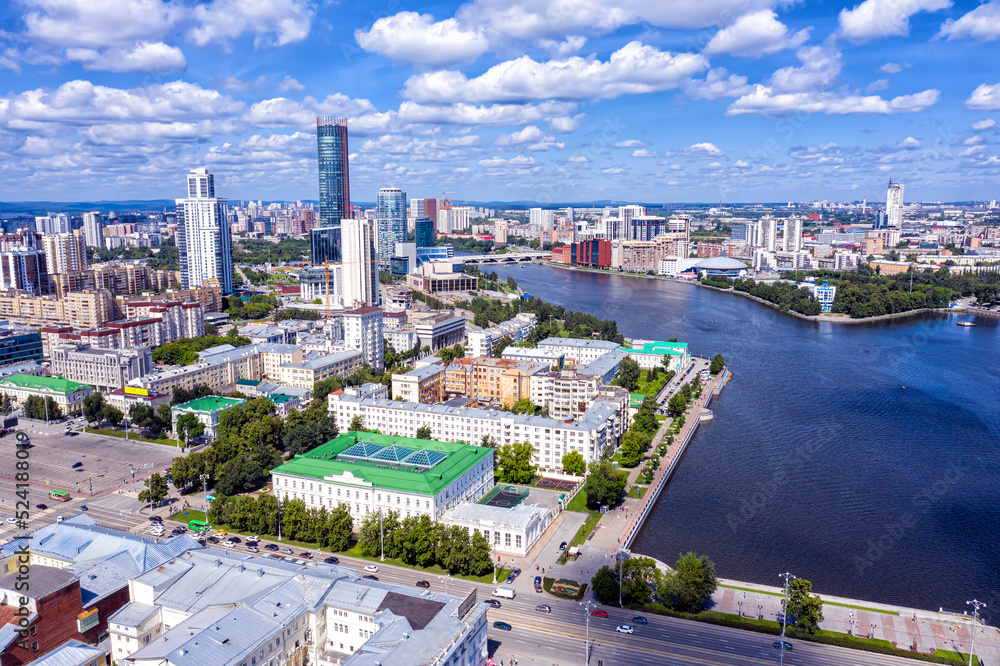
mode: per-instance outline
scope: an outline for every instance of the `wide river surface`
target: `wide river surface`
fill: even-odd
[[[699,429],[632,548],[672,564],[679,553],[691,550],[710,556],[722,577],[778,586],[780,571],[813,581],[816,592],[928,609],[964,610],[972,597],[989,602],[988,616],[1000,618],[1000,342],[998,321],[966,315],[933,314],[868,324],[826,324],[800,320],[740,296],[659,280],[530,265],[492,268],[503,277],[512,276],[526,292],[553,303],[617,321],[620,333],[635,338],[687,341],[693,354],[706,357],[722,353],[734,377],[712,406],[716,418]],[[977,327],[958,327],[959,320],[976,320]]]

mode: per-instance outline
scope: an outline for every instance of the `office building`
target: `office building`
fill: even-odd
[[[440,522],[446,525],[454,525],[465,528],[470,535],[480,531],[497,554],[525,557],[557,515],[559,511],[535,506],[520,505],[513,507],[502,507],[466,502],[445,511],[441,517]]]
[[[14,326],[7,323],[0,325],[0,366],[7,366],[35,361],[41,361],[43,357],[43,345],[40,333],[29,327]]]
[[[887,223],[889,227],[900,229],[902,225],[902,214],[904,191],[904,185],[900,183],[895,183],[890,179],[887,191],[886,208]]]
[[[52,293],[45,251],[38,249],[21,249],[0,252],[0,290],[12,289],[38,296],[43,296]]]
[[[384,366],[383,310],[379,307],[366,306],[345,311],[342,316],[344,333],[344,344],[349,349],[359,350],[362,354],[363,362],[379,372]]]
[[[30,397],[52,398],[65,414],[82,408],[82,400],[93,393],[93,387],[89,385],[71,381],[58,377],[51,377],[16,374],[0,380],[0,393],[9,395],[15,405],[22,405]]]
[[[187,175],[187,197],[176,201],[178,227],[177,238],[182,276],[181,284],[184,289],[211,286],[218,286],[225,295],[233,292],[233,274],[230,226],[227,220],[227,200],[216,197],[213,175],[204,168],[196,168]]]
[[[339,227],[342,221],[351,217],[350,204],[348,134],[346,118],[317,117],[317,134],[319,185],[320,227]]]
[[[652,241],[654,238],[667,231],[667,220],[661,217],[651,216],[634,216],[628,221],[629,229],[629,236],[631,240],[646,241]]]
[[[418,262],[417,259],[417,247],[415,243],[407,242],[405,243],[396,243],[391,261],[390,270],[395,275],[405,275],[416,270]]]
[[[459,291],[473,291],[478,289],[478,278],[463,272],[455,272],[453,262],[436,261],[422,264],[416,272],[407,275],[407,284],[410,288],[424,291],[431,294]]]
[[[105,240],[102,221],[102,214],[96,211],[83,213],[83,227],[86,246],[103,248]]]
[[[398,187],[382,187],[377,194],[376,209],[376,220],[378,260],[386,264],[393,255],[397,243],[403,243],[407,240],[406,225],[406,214],[407,202],[406,193]]]
[[[784,252],[799,252],[802,248],[802,238],[803,220],[799,217],[791,217],[785,220],[784,239]]]
[[[353,308],[367,306],[378,306],[380,302],[378,271],[375,244],[370,221],[361,219],[344,219],[342,223],[343,253],[343,303],[345,308]]]
[[[61,376],[69,380],[89,384],[99,392],[106,394],[117,389],[121,389],[132,380],[143,376],[152,371],[153,366],[151,349],[147,347],[132,349],[106,349],[94,348],[86,344],[55,347],[51,353],[51,370],[53,374]]]
[[[297,273],[300,289],[299,298],[306,302],[311,302],[317,299],[321,300],[323,304],[331,307],[340,305],[342,295],[343,267],[340,263],[308,267]],[[340,230],[338,227],[336,230],[339,237]]]
[[[436,404],[442,402],[445,396],[445,378],[446,364],[434,362],[416,368],[405,373],[392,374],[392,394],[394,399],[409,402],[416,402],[428,404]]]
[[[466,319],[464,314],[459,314],[454,311],[410,311],[407,315],[407,326],[416,333],[421,347],[429,347],[432,352],[436,351],[444,347],[450,347],[463,341],[466,337]]]
[[[483,329],[469,327],[467,334],[468,341],[467,348],[467,355],[471,357],[492,356],[493,345],[504,337],[510,337],[512,346],[524,341],[537,323],[537,316],[533,313],[518,313],[514,318],[505,322]]]
[[[823,280],[821,284],[812,283],[811,290],[815,298],[820,304],[822,312],[830,312],[836,295],[836,286],[830,285],[828,280]]]
[[[427,248],[434,247],[435,243],[435,225],[434,220],[426,216],[416,217],[415,226],[415,243],[418,248]],[[411,268],[415,269],[415,266]]]
[[[87,270],[88,266],[86,243],[86,239],[78,233],[47,235],[42,236],[42,247],[45,253],[47,269],[50,274],[61,273],[73,273]]]
[[[310,230],[310,256],[313,264],[320,265],[328,263],[339,263],[342,259],[342,243],[341,226],[332,227],[318,227]]]

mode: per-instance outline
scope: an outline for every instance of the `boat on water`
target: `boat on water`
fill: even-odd
[[[961,322],[957,322],[957,325],[965,327],[972,327],[977,325],[977,324],[973,322],[963,321],[959,321]]]

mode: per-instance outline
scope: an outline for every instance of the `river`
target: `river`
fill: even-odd
[[[711,557],[721,577],[779,586],[778,574],[785,571],[812,581],[816,592],[930,609],[965,610],[967,599],[987,599],[990,615],[1000,619],[1000,446],[1000,328],[997,321],[980,317],[975,328],[955,325],[970,315],[929,314],[869,324],[814,323],[785,315],[743,297],[666,281],[532,265],[491,268],[503,277],[512,276],[526,292],[553,303],[615,320],[625,336],[689,342],[692,354],[709,357],[722,353],[734,377],[712,407],[716,419],[700,428],[632,548],[672,564],[679,553],[691,550]]]

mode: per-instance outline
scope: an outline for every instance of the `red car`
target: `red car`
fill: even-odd
[[[603,618],[607,618],[609,614],[605,611],[600,609],[598,609],[596,610],[591,611],[591,615],[594,616]]]

